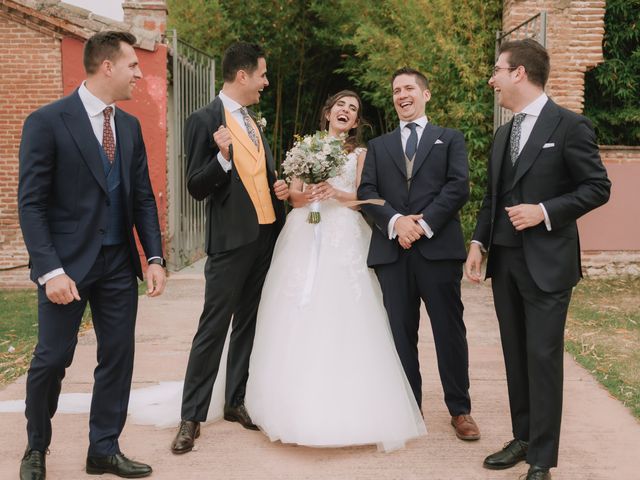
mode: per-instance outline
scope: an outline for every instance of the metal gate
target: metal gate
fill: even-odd
[[[168,180],[169,217],[168,222],[168,264],[172,270],[178,270],[192,263],[204,255],[205,225],[205,202],[198,202],[191,197],[186,188],[186,176],[187,166],[184,142],[183,127],[187,118],[191,113],[212,101],[215,95],[215,60],[205,53],[179,39],[175,30],[168,35],[169,50],[168,123]]]
[[[498,31],[496,34],[495,60],[497,61],[498,55],[498,49],[503,42],[513,40],[519,40],[527,38],[532,38],[539,42],[541,45],[546,47],[546,37],[547,15],[547,11],[542,11],[536,15],[507,32]],[[512,112],[499,106],[496,96],[494,99],[494,132],[501,125],[509,121],[512,116]]]

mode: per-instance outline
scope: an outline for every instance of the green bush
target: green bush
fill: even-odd
[[[640,0],[608,0],[606,4],[604,41],[603,45],[605,61],[585,75],[585,114],[593,121],[599,143],[607,145],[640,145]]]

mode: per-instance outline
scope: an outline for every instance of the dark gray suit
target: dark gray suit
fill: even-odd
[[[581,278],[580,249],[576,219],[606,202],[609,197],[610,183],[600,158],[592,126],[586,118],[561,107],[548,99],[513,168],[509,159],[509,141],[511,122],[500,127],[496,132],[488,167],[488,187],[479,215],[473,238],[489,249],[487,276],[491,278],[506,367],[514,438],[529,442],[527,463],[550,468],[557,465],[557,461],[562,405],[564,327],[572,289]],[[518,232],[511,226],[503,207],[521,204],[537,204],[543,202],[553,230],[548,231],[544,223]]]

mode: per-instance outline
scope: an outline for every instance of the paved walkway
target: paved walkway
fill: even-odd
[[[465,283],[463,289],[470,353],[473,414],[483,433],[479,442],[463,442],[455,438],[442,398],[429,324],[425,313],[420,343],[424,390],[423,404],[429,435],[411,443],[403,450],[388,454],[378,453],[374,446],[337,449],[316,449],[271,443],[262,433],[245,430],[237,424],[222,421],[204,426],[195,452],[181,456],[173,456],[168,449],[175,430],[127,424],[121,440],[121,449],[130,456],[152,464],[155,479],[302,480],[372,479],[433,480],[516,480],[528,468],[523,463],[508,471],[489,471],[481,467],[482,459],[511,438],[504,370],[490,288]],[[567,355],[565,361],[565,402],[559,468],[553,471],[553,480],[638,480],[640,475],[635,463],[640,457],[640,424],[584,370]],[[157,299],[141,298],[138,322],[134,388],[181,379],[185,370],[191,339],[196,327],[202,303],[204,283],[201,264],[171,276],[165,295]],[[47,462],[49,480],[71,480],[89,478],[83,471],[88,435],[88,414],[59,414],[53,420],[54,434]],[[20,413],[0,413],[0,479],[18,479],[18,467],[26,442],[24,415]],[[91,330],[81,338],[71,367],[64,382],[63,392],[90,392],[95,361],[95,338]],[[0,390],[0,401],[24,398],[25,381],[24,377]]]

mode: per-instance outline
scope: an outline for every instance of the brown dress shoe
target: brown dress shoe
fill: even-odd
[[[471,441],[479,440],[481,435],[478,427],[474,420],[470,414],[464,414],[456,416],[452,416],[451,421],[451,425],[455,428],[456,435],[460,440]]]
[[[243,403],[235,407],[225,408],[224,415],[224,419],[228,421],[240,423],[244,428],[252,430],[258,430],[258,428],[253,422]]]
[[[200,423],[186,420],[182,420],[180,424],[179,429],[171,445],[171,451],[175,454],[181,454],[189,452],[193,449],[196,437],[197,439],[200,434]]]

